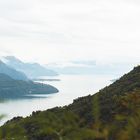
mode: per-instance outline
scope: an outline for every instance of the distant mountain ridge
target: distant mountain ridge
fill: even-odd
[[[57,76],[58,74],[54,71],[50,69],[48,69],[45,67],[37,63],[25,63],[13,56],[5,56],[7,57],[3,57],[5,58],[3,59],[6,64],[13,68],[15,68],[15,69],[24,73],[30,78],[35,78],[43,76]]]
[[[6,74],[7,75],[14,79],[19,80],[21,80],[28,81],[28,79],[24,73],[18,71],[13,68],[12,68],[1,61],[0,62],[0,73]]]
[[[13,81],[15,79],[13,79],[9,76],[5,74],[1,73],[0,74],[0,82],[7,81]]]
[[[5,74],[0,73],[0,99],[11,99],[22,98],[26,98],[35,94],[47,94],[56,93],[59,91],[56,88],[50,85],[43,84],[37,83],[30,81],[17,80],[13,79],[9,76]]]
[[[46,66],[51,69],[59,73],[59,74],[70,75],[110,75],[121,76],[124,72],[128,71],[133,68],[133,65],[132,65],[124,62],[120,63],[102,64],[95,61],[69,61],[65,62],[60,62],[47,64]]]

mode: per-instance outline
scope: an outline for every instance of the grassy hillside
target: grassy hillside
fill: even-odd
[[[22,118],[20,117],[14,118],[8,122],[0,128],[0,139],[7,140],[11,139],[18,140],[139,140],[140,136],[140,67],[137,67],[129,73],[125,75],[121,78],[111,85],[101,90],[97,93],[91,96],[91,95],[74,100],[73,104],[61,108],[57,107],[46,111],[40,112],[33,112],[31,116],[26,118]]]

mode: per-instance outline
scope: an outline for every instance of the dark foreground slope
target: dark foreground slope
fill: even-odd
[[[57,107],[46,111],[40,112],[34,112],[30,117],[24,118],[17,117],[10,121],[0,128],[0,139],[6,140],[4,139],[27,140],[139,140],[140,136],[140,67],[137,67],[129,73],[123,76],[122,78],[111,85],[101,90],[94,95],[80,98],[74,101],[71,105],[60,108]]]
[[[3,74],[0,73],[0,99],[10,99],[21,98],[25,98],[25,96],[29,96],[28,97],[34,94],[44,94],[55,93],[59,91],[54,87],[50,85],[41,84],[39,83],[35,83],[31,81],[13,80],[15,79],[13,79],[7,75]]]

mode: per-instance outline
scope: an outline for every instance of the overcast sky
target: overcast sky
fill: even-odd
[[[95,60],[99,62],[105,63],[116,62],[124,62],[135,63],[139,62],[140,58],[140,4],[139,0],[0,0],[0,55],[13,55],[26,61],[36,61],[44,64],[58,61]]]

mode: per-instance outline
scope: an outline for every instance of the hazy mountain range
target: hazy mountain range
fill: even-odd
[[[27,77],[31,78],[35,78],[43,76],[54,76],[58,75],[56,72],[50,69],[48,69],[41,65],[37,63],[25,63],[20,60],[17,58],[13,56],[5,56],[7,57],[3,57],[3,61],[9,66],[17,70],[22,72],[27,75]]]
[[[56,73],[52,71],[47,69],[36,63],[32,64],[27,63],[23,63],[23,62],[15,58],[16,57],[5,57],[4,62],[0,61],[0,99],[4,99],[7,98],[9,99],[24,98],[28,96],[28,97],[34,94],[47,94],[59,92],[57,91],[59,90],[54,87],[53,86],[44,84],[36,83],[32,81],[28,78],[26,77],[33,77],[49,75],[57,75]],[[24,74],[27,74],[27,76],[26,75]]]
[[[37,63],[26,63],[13,56],[7,56],[2,59],[4,62],[6,64],[12,68],[17,70],[27,75],[27,77],[32,79],[44,76],[56,76],[60,74],[70,74],[79,75],[83,74],[86,75],[93,74],[91,75],[101,74],[99,75],[106,74],[112,74],[117,76],[121,76],[124,72],[129,71],[133,66],[130,64],[123,62],[125,63],[120,63],[104,64],[100,64],[93,60],[85,61],[87,60],[76,61],[60,62],[54,63],[50,63],[44,66],[41,65]]]
[[[65,62],[51,63],[47,65],[46,66],[51,69],[55,71],[60,74],[73,74],[78,75],[76,74],[80,75],[83,74],[88,75],[90,74],[95,75],[99,74],[100,75],[106,74],[107,75],[114,75],[121,76],[124,72],[129,71],[133,68],[133,65],[129,64],[124,62],[125,63],[117,63],[105,64],[101,64],[91,60],[92,61],[73,61]]]
[[[16,70],[13,68],[12,68],[1,61],[0,62],[0,73],[3,73],[9,76],[14,79],[18,80],[22,80],[27,81],[28,79],[25,74],[21,72]]]

